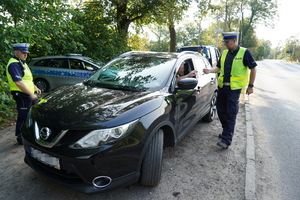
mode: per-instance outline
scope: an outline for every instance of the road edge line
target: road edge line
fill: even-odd
[[[255,182],[256,173],[255,164],[255,144],[254,140],[253,127],[251,119],[251,115],[249,105],[249,99],[248,95],[245,95],[245,104],[244,102],[246,117],[246,165],[246,169],[245,190],[245,199],[248,200],[255,200],[256,187]]]

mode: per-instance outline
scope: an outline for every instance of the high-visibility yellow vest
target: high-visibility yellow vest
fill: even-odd
[[[239,89],[243,88],[247,86],[249,81],[249,68],[244,65],[243,62],[244,55],[247,49],[241,46],[235,57],[233,60],[232,67],[230,75],[230,87],[232,90]],[[224,73],[225,60],[228,53],[228,50],[224,50],[222,54],[220,64],[221,68],[220,75],[218,78],[218,83],[221,88],[223,87]]]
[[[31,72],[29,68],[26,63],[23,65],[25,69],[24,70],[24,76],[22,77],[22,81],[28,88],[28,89],[34,93],[35,89],[33,81],[33,77]],[[14,62],[21,62],[14,58],[11,58],[8,63],[6,67],[6,72],[8,81],[10,88],[11,91],[19,91],[23,92],[15,83],[12,78],[8,70],[9,65]]]

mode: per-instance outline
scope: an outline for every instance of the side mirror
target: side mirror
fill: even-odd
[[[193,89],[197,86],[198,82],[199,81],[195,78],[184,78],[182,79],[178,82],[177,83],[178,89],[188,90],[189,89]]]

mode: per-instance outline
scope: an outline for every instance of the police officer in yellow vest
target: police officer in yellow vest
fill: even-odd
[[[223,139],[216,144],[222,148],[227,149],[231,144],[234,133],[234,129],[236,121],[236,117],[239,109],[239,99],[242,88],[246,88],[246,94],[250,94],[253,93],[253,90],[256,73],[256,69],[257,63],[256,63],[250,50],[247,49],[238,45],[238,33],[232,32],[223,32],[223,40],[224,44],[227,48],[223,52],[217,67],[203,70],[204,73],[220,73],[218,80],[217,112],[223,129],[222,133],[218,136]]]
[[[25,62],[27,58],[28,51],[29,45],[28,43],[19,43],[15,44],[11,44],[14,50],[14,55],[8,62],[6,68],[6,73],[11,93],[17,105],[18,115],[16,124],[16,128],[15,135],[16,135],[18,144],[22,145],[21,129],[26,120],[29,110],[33,104],[35,104],[38,99],[37,95],[34,93],[41,94],[41,90],[36,87],[33,82],[33,78],[31,72],[29,68]]]

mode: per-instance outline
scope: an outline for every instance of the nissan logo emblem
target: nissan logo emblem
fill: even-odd
[[[43,127],[40,131],[40,133],[39,134],[42,140],[47,140],[49,137],[51,133],[51,130],[47,127]]]

